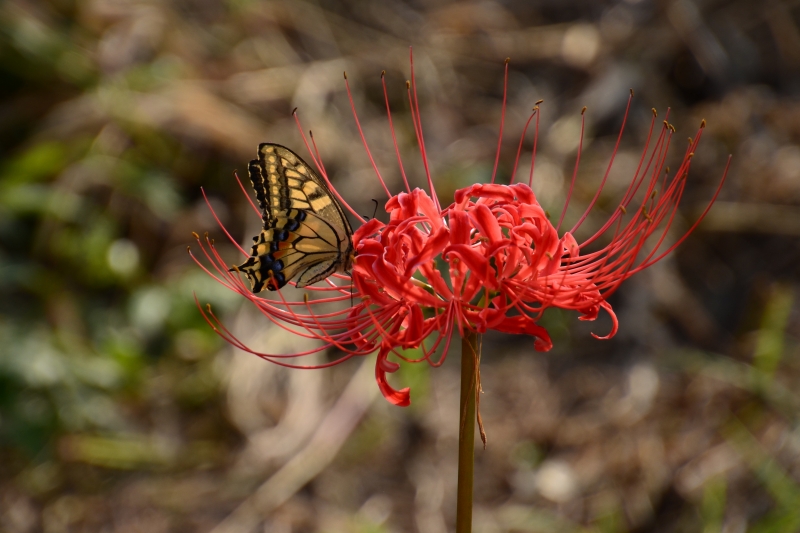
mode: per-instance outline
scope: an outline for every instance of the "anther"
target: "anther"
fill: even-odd
[[[700,127],[701,129],[705,128],[706,124],[706,120],[702,118]]]
[[[587,106],[583,106],[582,110],[581,111],[581,115],[582,115],[586,112],[587,108]]]
[[[624,205],[620,205],[619,208],[619,209],[623,214],[627,214],[627,210]]]
[[[344,70],[343,75],[345,80],[347,80],[346,70],[345,72]]]
[[[657,196],[658,192],[657,190],[653,190],[653,192],[651,194],[651,199],[655,198]]]
[[[505,60],[505,64],[507,65],[509,64],[511,59],[509,58],[511,57],[507,57]]]
[[[690,145],[691,145],[693,141],[692,137],[688,137],[688,141]]]
[[[385,77],[386,72],[387,71],[383,70],[381,72],[381,78]]]
[[[207,306],[207,310],[210,314],[212,312],[212,308],[210,303],[207,303],[206,308]]]
[[[669,123],[665,120],[664,119],[663,123],[666,128],[669,129],[670,126]]]
[[[690,152],[687,157],[687,159],[691,159],[694,155],[694,152]]]
[[[654,117],[657,117],[658,115],[657,110],[655,108],[651,108],[652,114],[653,112]]]
[[[299,108],[296,107],[292,110],[291,115],[295,115],[297,113],[297,109]]]
[[[309,296],[307,292],[303,295],[304,302],[307,304],[309,303]]]
[[[313,140],[313,134],[312,130],[309,130],[309,135]]]
[[[670,170],[670,168],[671,167],[667,166],[665,172],[667,174],[669,174]]]
[[[676,132],[676,128],[672,125],[670,123],[669,128],[671,129],[672,133],[675,133]]]
[[[187,251],[191,256],[191,247],[187,245]]]
[[[633,97],[634,95],[634,91],[632,87],[630,90],[630,96]]]
[[[193,237],[198,240],[199,240],[200,237],[199,236],[196,232],[192,232]]]
[[[545,101],[542,99],[540,99],[536,101],[535,104],[537,106],[543,103]]]
[[[204,237],[207,241],[209,239],[209,235],[208,232],[204,232]]]
[[[545,210],[545,214],[546,218],[550,219],[551,217],[551,213],[550,215],[549,211]]]
[[[411,84],[409,80],[406,80],[406,88],[409,89],[410,89]]]

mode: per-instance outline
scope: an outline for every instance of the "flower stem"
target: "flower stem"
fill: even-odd
[[[477,371],[480,357],[480,336],[476,333],[468,332],[462,340],[459,443],[456,533],[471,533],[472,529],[474,453],[476,410]]]

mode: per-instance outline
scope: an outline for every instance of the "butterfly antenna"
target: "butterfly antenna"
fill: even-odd
[[[367,221],[371,219],[374,219],[377,212],[378,206],[379,204],[377,200],[376,199],[372,199],[372,203],[373,201],[375,204],[375,208],[372,217],[370,217],[366,215],[364,215],[364,217]]]

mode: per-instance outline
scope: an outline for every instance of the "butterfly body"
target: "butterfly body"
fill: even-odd
[[[321,281],[336,272],[349,272],[353,262],[352,230],[341,207],[324,182],[299,156],[287,148],[277,144],[266,143],[259,145],[258,158],[249,163],[249,173],[263,217],[263,229],[254,239],[251,255],[245,262],[234,269],[245,273],[251,283],[252,292],[257,293],[264,289],[278,290],[293,279],[299,288]]]

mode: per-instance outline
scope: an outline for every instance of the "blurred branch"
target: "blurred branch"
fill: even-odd
[[[370,357],[365,359],[348,384],[346,388],[322,422],[308,444],[267,480],[247,499],[224,520],[213,529],[211,533],[242,533],[253,531],[263,518],[292,497],[296,492],[313,479],[334,459],[344,443],[368,409],[378,392],[373,379],[374,360]]]

